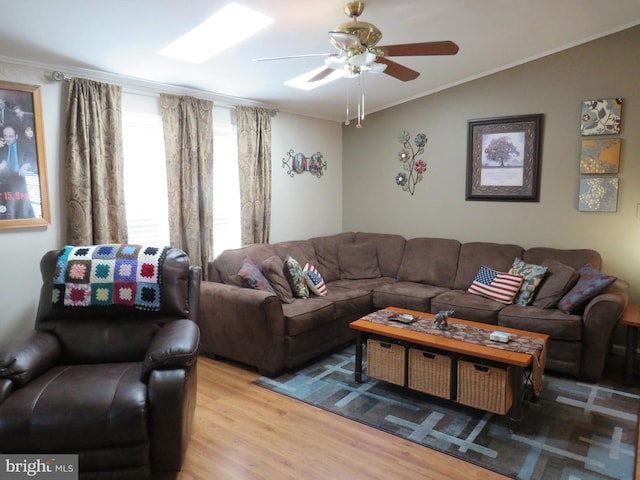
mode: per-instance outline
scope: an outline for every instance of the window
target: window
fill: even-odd
[[[157,115],[123,111],[123,143],[125,198],[129,242],[136,244],[152,244],[169,245],[169,235],[167,193],[164,142],[161,118]]]
[[[214,257],[226,249],[237,248],[241,246],[240,199],[237,142],[237,133],[235,121],[235,109],[214,106],[214,189],[213,200],[214,204],[213,241],[213,253]]]
[[[125,195],[129,243],[169,245],[168,209],[166,180],[166,170],[162,121],[158,96],[128,93],[124,92],[123,97],[123,140]],[[217,256],[222,250],[241,247],[240,220],[240,201],[235,108],[214,106],[213,239],[213,257]]]

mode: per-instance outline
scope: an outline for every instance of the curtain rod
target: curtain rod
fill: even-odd
[[[271,108],[257,102],[245,101],[238,98],[235,102],[228,98],[224,99],[216,98],[216,95],[205,92],[198,91],[199,95],[208,97],[221,106],[234,107],[238,105],[253,106],[266,109],[271,111],[271,116],[275,116],[279,113],[278,109]],[[61,71],[55,70],[49,74],[51,80],[69,82],[75,77],[73,77]],[[158,85],[153,88],[146,86],[142,87],[138,86],[130,86],[131,89],[141,88],[146,91],[156,94],[165,93],[160,90],[160,85]],[[165,85],[168,90],[174,90],[187,91],[191,92],[191,89],[179,87],[177,88],[170,85]],[[195,92],[186,94],[196,96]],[[124,86],[125,90],[128,86]]]

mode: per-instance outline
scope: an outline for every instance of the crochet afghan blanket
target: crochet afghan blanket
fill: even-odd
[[[67,245],[58,257],[53,282],[53,307],[70,307],[109,306],[113,305],[128,306],[143,310],[160,310],[161,305],[162,266],[169,247],[163,247],[124,244],[120,245],[104,245],[73,247]]]

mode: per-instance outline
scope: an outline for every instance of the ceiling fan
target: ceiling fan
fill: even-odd
[[[373,24],[358,19],[364,10],[364,1],[355,1],[347,3],[344,9],[345,14],[350,17],[351,21],[339,25],[329,32],[329,39],[332,45],[338,49],[339,53],[327,54],[317,54],[256,59],[260,61],[315,56],[326,56],[324,61],[326,68],[306,81],[311,82],[316,82],[327,77],[336,70],[342,70],[345,76],[355,76],[364,72],[378,73],[383,72],[402,81],[408,81],[416,79],[420,73],[389,59],[388,57],[413,56],[454,55],[459,51],[458,45],[451,41],[440,41],[402,44],[383,46],[376,46],[382,37],[381,31]]]

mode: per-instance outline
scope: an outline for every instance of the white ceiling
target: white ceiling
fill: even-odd
[[[351,92],[353,118],[357,79],[342,79],[307,92],[283,85],[285,81],[323,65],[321,57],[299,58],[256,63],[255,58],[337,52],[329,43],[327,33],[339,24],[349,20],[342,11],[347,0],[235,0],[240,4],[274,17],[276,21],[253,37],[199,65],[190,64],[158,55],[159,50],[227,4],[229,0],[110,0],[3,0],[0,34],[0,58],[56,67],[71,75],[89,72],[102,72],[122,77],[204,91],[223,97],[236,97],[288,112],[339,121],[344,119],[347,91]],[[402,82],[385,74],[367,74],[365,78],[366,112],[373,112],[633,26],[640,24],[640,0],[369,0],[360,19],[374,24],[384,33],[379,45],[446,40],[455,41],[461,49],[456,56],[430,57],[394,57],[395,61],[422,73],[417,80]]]

